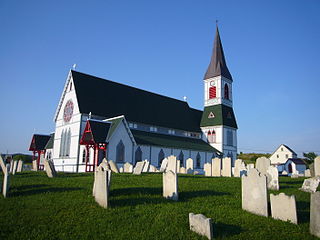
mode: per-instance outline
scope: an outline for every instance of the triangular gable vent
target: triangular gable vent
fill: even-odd
[[[210,112],[208,116],[209,120],[210,118],[214,118],[216,116],[212,113],[214,112]]]

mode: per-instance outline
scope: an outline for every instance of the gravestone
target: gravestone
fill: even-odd
[[[204,166],[205,176],[210,176],[211,178],[212,174],[212,168],[210,163],[205,163]]]
[[[284,172],[283,170],[281,174],[286,176],[287,174],[288,176],[288,172],[284,170]]]
[[[254,164],[252,163],[247,165],[247,170],[254,168]]]
[[[160,168],[160,172],[164,172],[166,170],[168,162],[168,159],[166,158],[164,158],[161,164]]]
[[[126,162],[124,165],[124,172],[127,173],[132,173],[133,169],[132,163],[131,165],[129,162]]]
[[[150,164],[149,171],[149,172],[153,172],[151,173],[157,172],[157,168],[155,166],[151,165]]]
[[[193,159],[189,158],[186,160],[186,168],[187,172],[189,169],[193,170],[194,169],[193,166]]]
[[[177,201],[178,199],[178,182],[177,173],[174,172],[170,170],[169,170],[163,173],[163,197],[165,197],[165,198]]]
[[[314,175],[316,176],[320,176],[320,156],[317,156],[314,160]]]
[[[227,157],[226,157],[222,159],[222,166],[221,175],[224,177],[231,177],[232,175],[232,171],[231,158]]]
[[[0,155],[0,164],[3,174],[6,170],[6,165],[1,155],[1,152]]]
[[[149,172],[150,162],[147,160],[145,160],[145,162],[142,172]]]
[[[271,190],[279,190],[279,180],[278,171],[277,167],[273,166],[269,166],[267,170],[267,175],[266,173],[267,179],[267,188]]]
[[[95,169],[94,174],[94,180],[93,189],[92,193],[93,191],[93,196],[95,196],[95,191],[96,177],[97,177],[96,173],[99,167],[105,169],[103,170],[108,171],[108,189],[110,189],[111,179],[111,172],[112,172],[110,168],[110,166],[106,158],[104,158],[101,162],[99,166]]]
[[[259,173],[257,169],[250,169],[247,174],[247,176],[243,175],[242,178],[242,209],[243,209],[252,213],[263,216],[268,216],[267,197],[267,186],[266,177],[263,173]]]
[[[15,160],[13,163],[13,165],[12,174],[15,175],[17,171],[18,161]]]
[[[172,155],[168,157],[168,162],[167,166],[166,171],[171,171],[175,173],[177,173],[177,160],[175,156]]]
[[[113,172],[118,173],[119,173],[119,170],[117,165],[114,161],[110,160],[108,161],[110,162],[108,162],[110,166],[110,168]]]
[[[109,179],[111,179],[111,171],[106,170],[104,167],[101,166],[100,165],[95,173],[94,193],[95,200],[101,207],[107,208],[108,206],[109,186]]]
[[[186,168],[185,167],[181,167],[180,170],[181,175],[182,174],[186,174],[187,172]]]
[[[216,177],[220,177],[221,175],[221,159],[219,158],[216,158],[212,159],[212,176]]]
[[[240,159],[238,159],[235,161],[234,174],[233,173],[234,177],[240,177],[244,174],[246,173],[247,169],[244,162]]]
[[[311,177],[311,173],[310,169],[306,169],[304,173],[304,177]]]
[[[47,176],[50,178],[56,177],[57,174],[55,169],[54,164],[52,160],[44,160],[44,165]]]
[[[121,173],[125,172],[124,171],[123,167],[120,167],[119,172]]]
[[[311,193],[310,206],[310,233],[320,238],[320,192],[314,192],[316,193]]]
[[[293,174],[291,174],[291,178],[299,178],[299,175],[295,173]]]
[[[261,173],[266,175],[267,174],[267,170],[268,168],[271,164],[271,162],[269,158],[263,157],[259,157],[256,161],[256,169]]]
[[[211,218],[207,218],[203,215],[201,214],[197,214],[189,213],[189,222],[190,230],[195,232],[203,236],[206,236],[209,240],[213,239],[213,229],[212,225]]]
[[[8,194],[10,187],[10,164],[7,164],[6,167],[4,174],[3,183],[2,189],[2,193],[5,198],[9,195]]]
[[[11,158],[10,165],[10,173],[13,173],[14,164],[14,160],[12,159]]]
[[[176,163],[177,161],[177,168],[176,166],[177,173],[180,173],[180,160],[177,159]]]
[[[316,177],[305,179],[302,186],[299,190],[306,192],[310,192],[310,193],[318,191],[317,190],[318,186],[320,182],[320,176],[319,176],[317,177]]]
[[[137,162],[135,167],[133,171],[133,174],[138,175],[140,175],[142,172],[145,162],[146,161],[139,161],[141,162]]]
[[[283,193],[281,193],[278,195],[270,194],[271,212],[272,218],[277,219],[284,221],[289,221],[295,224],[298,224],[297,217],[296,203],[295,196],[293,195],[289,196]]]
[[[37,160],[33,160],[32,163],[32,167],[33,165],[32,170],[33,171],[38,171]]]
[[[24,161],[20,160],[18,162],[17,172],[22,172],[23,168],[23,162]]]

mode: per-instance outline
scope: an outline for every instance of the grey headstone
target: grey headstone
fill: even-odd
[[[12,159],[11,158],[10,165],[10,173],[13,173],[14,164],[14,160]]]
[[[13,165],[12,174],[15,175],[17,171],[18,163],[18,162],[16,159],[13,163]]]
[[[166,170],[168,162],[168,159],[166,158],[164,158],[161,164],[160,168],[160,172],[164,172]]]
[[[203,236],[206,236],[209,240],[213,239],[213,229],[212,225],[211,218],[207,218],[203,215],[201,214],[197,214],[189,213],[189,220],[190,230],[195,232]]]
[[[314,192],[316,193],[311,193],[310,206],[310,233],[320,238],[320,192]]]
[[[256,161],[256,169],[261,173],[266,175],[267,174],[267,170],[268,168],[271,164],[271,162],[269,158],[263,157],[259,157]]]
[[[6,167],[4,174],[3,183],[2,193],[5,198],[7,197],[9,192],[10,186],[10,164],[7,164]]]
[[[17,172],[22,172],[23,168],[23,162],[24,161],[20,160],[18,162]]]
[[[165,198],[177,201],[178,199],[178,180],[177,173],[174,172],[170,170],[163,173],[163,197],[165,197]]]
[[[108,206],[109,186],[109,179],[111,179],[111,171],[106,170],[102,167],[99,166],[95,174],[95,189],[94,193],[95,201],[101,206],[105,208],[109,207]]]
[[[186,160],[186,168],[187,172],[189,169],[193,170],[194,169],[193,166],[194,166],[193,163],[193,159],[189,158]]]
[[[234,174],[233,173],[234,177],[242,177],[240,176],[244,174],[245,172],[246,174],[247,169],[244,162],[240,159],[238,159],[235,161]]]
[[[232,166],[231,159],[232,158],[226,157],[222,159],[222,168],[221,175],[224,177],[231,177],[232,175],[232,168],[231,170]]]
[[[149,170],[150,162],[147,160],[145,160],[145,162],[142,172],[149,172]]]
[[[274,219],[278,219],[284,221],[289,221],[295,224],[298,224],[297,217],[296,203],[295,196],[293,195],[289,196],[283,193],[278,194],[280,195],[276,195],[270,194],[271,212],[271,214]]]
[[[140,175],[142,172],[145,162],[146,161],[139,161],[141,162],[137,162],[135,167],[133,171],[133,174],[138,175]]]
[[[308,192],[316,192],[319,184],[320,182],[320,176],[316,177],[310,178],[304,180],[302,187],[300,189],[301,191]]]
[[[132,164],[131,164],[128,162],[127,161],[124,165],[124,172],[127,173],[132,173],[133,172],[133,168]]]
[[[153,172],[151,173],[157,172],[157,168],[154,166],[150,164],[149,168],[149,172]]]
[[[320,176],[320,156],[317,156],[314,160],[314,172],[315,176]]]
[[[44,160],[44,166],[47,176],[50,178],[56,177],[57,174],[55,169],[54,164],[52,160]]]
[[[314,163],[311,163],[309,166],[311,177],[315,177],[315,172]]]
[[[212,174],[212,168],[210,163],[205,163],[204,166],[205,176],[210,176],[211,178]]]
[[[177,160],[175,156],[172,155],[168,157],[168,162],[167,166],[166,171],[171,171],[175,173],[177,173]]]
[[[255,168],[254,164],[252,163],[247,165],[247,170],[254,168]]]
[[[98,171],[98,168],[103,168],[104,171],[108,171],[108,189],[110,189],[111,181],[111,172],[112,172],[109,164],[106,158],[104,158],[100,164],[95,170],[94,173],[94,177],[93,192],[93,196],[95,196],[95,192],[96,188],[95,188],[97,176],[96,172]]]
[[[310,169],[306,169],[304,173],[304,176],[307,177],[311,177],[311,173]]]
[[[32,163],[32,167],[33,165],[32,170],[33,171],[38,171],[37,160],[33,160]]]
[[[216,177],[220,177],[221,175],[221,159],[219,158],[216,158],[212,159],[212,176]]]
[[[255,169],[250,169],[247,174],[247,176],[242,176],[242,209],[246,210],[252,213],[263,216],[268,216],[267,199],[267,188],[266,177],[265,175],[260,173]]]
[[[6,170],[6,165],[1,155],[1,152],[0,155],[0,164],[3,174]]]
[[[288,172],[284,170],[284,172],[283,170],[281,174],[284,175],[288,175]]]
[[[113,172],[118,173],[119,173],[119,170],[115,162],[111,160],[109,162],[110,168]]]
[[[279,190],[279,176],[277,167],[273,166],[269,166],[267,170],[267,175],[266,173],[267,179],[267,185],[268,189],[273,190]]]

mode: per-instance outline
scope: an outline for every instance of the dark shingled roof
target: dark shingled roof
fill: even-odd
[[[296,158],[290,158],[286,161],[289,162],[287,161],[291,161],[298,165],[306,165],[306,164],[302,159]]]
[[[226,63],[223,49],[218,29],[218,26],[216,29],[216,34],[215,38],[213,51],[212,55],[211,60],[206,73],[204,77],[204,79],[208,79],[213,77],[220,76],[220,75],[232,81],[232,77],[227,67]]]
[[[291,148],[284,144],[281,144],[288,149],[288,150],[297,155]]]
[[[50,137],[45,147],[45,149],[53,149],[54,137],[54,133],[50,134]]]
[[[95,143],[105,143],[107,138],[107,137],[110,127],[111,124],[107,122],[98,121],[92,120],[88,120],[88,121],[90,125],[91,130],[93,139]]]
[[[146,132],[137,130],[130,129],[134,137],[137,144],[146,145],[152,145],[161,147],[165,147],[183,149],[190,149],[200,151],[214,152],[219,155],[222,153],[218,151],[218,150],[212,147],[207,143],[200,139],[191,138],[174,136],[162,134]]]
[[[30,143],[29,151],[36,151],[45,150],[45,147],[48,142],[50,138],[50,135],[46,135],[34,134],[32,138],[31,145]]]
[[[186,102],[153,93],[139,89],[114,82],[75,71],[71,71],[77,96],[78,103],[80,112],[100,116],[107,118],[111,118],[117,116],[124,115],[128,121],[183,130],[197,132],[201,132],[200,125],[202,111],[190,108]]]
[[[220,105],[216,105],[205,107],[203,113],[201,121],[201,127],[212,126],[224,125],[238,129],[234,113],[232,108],[221,104]]]

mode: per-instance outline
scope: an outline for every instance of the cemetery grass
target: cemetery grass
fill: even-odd
[[[201,176],[179,175],[179,202],[167,200],[162,197],[162,174],[143,174],[139,176],[128,174],[113,174],[109,200],[110,207],[106,209],[102,208],[97,204],[92,196],[93,173],[75,174],[59,173],[58,178],[49,179],[44,172],[24,172],[17,175],[11,176],[11,189],[7,198],[0,197],[0,239],[107,239],[206,239],[189,230],[188,212],[201,213],[213,219],[214,239],[308,239],[317,239],[309,234],[309,212],[310,194],[297,190],[303,184],[303,178],[293,179],[286,177],[280,177],[280,191],[270,191],[274,193],[286,192],[284,193],[296,195],[298,214],[298,225],[252,214],[241,209],[241,178],[213,178]]]

